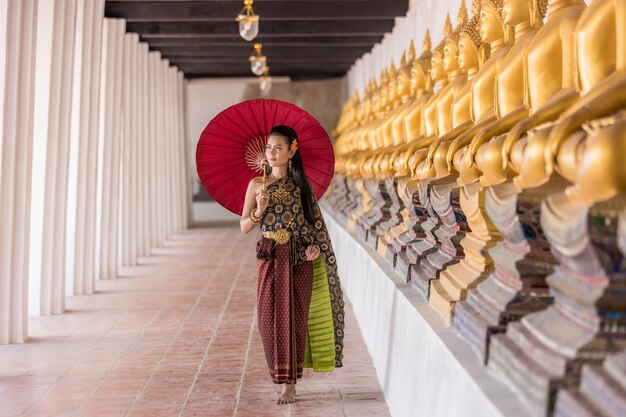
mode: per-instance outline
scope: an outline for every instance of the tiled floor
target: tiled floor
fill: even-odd
[[[243,235],[236,227],[191,230],[174,238],[163,248],[153,251],[153,256],[140,259],[140,266],[124,269],[118,279],[98,282],[96,295],[68,297],[66,314],[30,319],[30,338],[26,344],[0,346],[0,416],[175,416],[228,417],[297,416],[332,417],[336,416],[383,417],[389,414],[369,356],[349,306],[347,310],[344,367],[329,374],[314,374],[309,371],[297,386],[298,403],[280,407],[273,402],[280,387],[271,383],[267,373],[255,315],[256,278],[254,254],[255,234]]]

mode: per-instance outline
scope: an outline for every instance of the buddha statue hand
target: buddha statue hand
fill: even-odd
[[[430,145],[428,149],[428,153],[424,163],[424,167],[427,169],[431,169],[433,166],[433,161],[437,150],[442,140],[438,138]]]
[[[493,137],[488,133],[487,129],[482,129],[474,135],[474,137],[470,143],[468,147],[468,155],[467,157],[470,163],[470,167],[474,163],[476,154],[477,154],[481,146],[488,142]]]
[[[566,139],[578,129],[580,129],[583,123],[593,118],[586,105],[582,107],[573,113],[564,113],[558,120],[558,121],[551,131],[549,137],[548,145],[546,149],[546,160],[550,163],[554,161],[561,145]]]
[[[525,119],[514,126],[507,135],[502,148],[502,155],[503,169],[506,169],[509,161],[509,156],[514,146],[520,139],[523,134],[527,131],[525,121],[529,119]]]
[[[453,165],[453,161],[455,156],[457,152],[463,148],[466,144],[466,140],[462,140],[465,138],[459,137],[452,142],[448,151],[446,161],[447,159],[448,168],[451,169]],[[469,162],[470,166],[472,166],[474,158],[473,153]],[[466,155],[464,159],[470,158],[470,155]]]

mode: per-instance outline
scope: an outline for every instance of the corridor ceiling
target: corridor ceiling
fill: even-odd
[[[263,45],[263,53],[267,56],[271,74],[275,76],[288,76],[294,79],[322,79],[342,76],[360,56],[367,52],[394,27],[394,17],[406,15],[409,0],[256,0],[253,4],[254,12],[260,16],[260,34],[250,43],[239,37],[237,21],[233,20],[243,7],[243,0],[208,0],[204,1],[170,0],[147,1],[143,0],[105,0],[105,16],[124,18],[127,22],[127,32],[137,32],[143,41],[148,43],[151,50],[157,50],[174,65],[184,72],[186,78],[217,77],[253,77],[247,57],[254,54],[253,44],[260,41]]]

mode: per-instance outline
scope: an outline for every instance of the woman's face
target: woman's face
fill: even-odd
[[[281,135],[272,134],[268,137],[266,148],[266,156],[269,163],[271,167],[282,166],[287,165],[289,159],[292,155],[291,151],[290,151],[287,138]]]

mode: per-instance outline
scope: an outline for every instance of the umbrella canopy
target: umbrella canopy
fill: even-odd
[[[334,154],[332,144],[327,134],[317,120],[304,110],[290,103],[271,99],[256,99],[243,102],[226,109],[209,122],[200,137],[196,151],[197,170],[200,179],[207,192],[221,205],[236,214],[241,215],[247,188],[251,179],[263,174],[261,163],[265,158],[265,148],[267,137],[272,127],[279,125],[291,126],[296,132],[306,175],[312,185],[316,198],[320,198],[329,186],[334,172]]]

